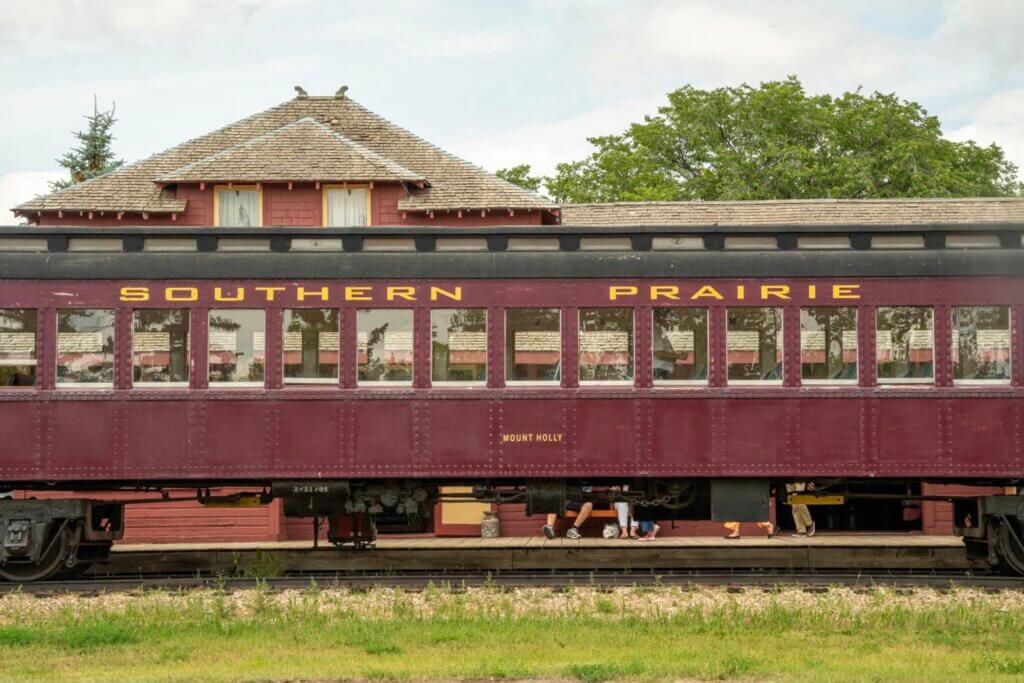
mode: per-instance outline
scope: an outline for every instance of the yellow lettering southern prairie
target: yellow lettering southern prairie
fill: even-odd
[[[409,301],[416,301],[416,291],[415,287],[407,286],[388,286],[386,289],[386,299],[389,301],[393,301],[399,298]]]
[[[165,300],[171,302],[189,302],[198,300],[198,288],[192,287],[169,287],[165,289]]]
[[[298,301],[303,301],[308,298],[318,298],[322,301],[327,301],[329,298],[329,292],[328,287],[322,287],[316,290],[306,290],[303,286],[298,286],[296,295]]]
[[[264,292],[266,296],[266,300],[269,302],[274,302],[277,292],[282,292],[286,291],[286,287],[254,287],[255,291]]]
[[[368,296],[371,289],[370,287],[347,286],[345,289],[345,301],[372,301],[372,297]]]
[[[430,297],[431,301],[436,301],[443,296],[451,300],[458,301],[462,300],[462,286],[456,286],[453,290],[449,291],[437,286],[431,286],[430,291]]]
[[[149,300],[150,296],[148,287],[122,287],[120,290],[120,300],[126,302],[144,302]]]
[[[650,299],[653,301],[663,298],[671,300],[679,300],[679,287],[675,286],[661,285],[652,285],[650,288]]]
[[[774,297],[786,300],[790,299],[790,287],[786,285],[761,285],[761,298],[762,300]]]
[[[816,299],[816,285],[808,285],[808,299]]]
[[[703,298],[712,298],[718,300],[723,300],[724,298],[722,294],[718,292],[715,288],[709,285],[704,285],[689,298],[692,300]]]
[[[232,297],[225,296],[222,287],[215,287],[214,292],[214,301],[233,302],[237,302],[244,301],[245,297],[245,291],[244,287],[238,287]]]
[[[737,300],[743,300],[745,297],[745,285],[736,285],[736,296]]]
[[[861,299],[860,293],[856,291],[860,288],[860,284],[834,284],[832,288],[832,299]]]
[[[634,296],[638,294],[638,288],[635,286],[616,286],[614,285],[609,287],[609,300],[613,301],[625,296]]]

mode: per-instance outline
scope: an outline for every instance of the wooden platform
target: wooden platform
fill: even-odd
[[[272,563],[284,571],[346,572],[376,570],[490,571],[540,569],[713,569],[736,568],[793,569],[962,569],[969,566],[961,539],[955,537],[911,535],[842,535],[796,538],[792,537],[727,539],[702,537],[671,537],[650,542],[585,538],[580,540],[513,537],[493,539],[465,538],[417,538],[381,539],[373,549],[361,550],[324,548],[313,550],[308,542],[257,542],[202,544],[144,544],[116,546],[109,562],[92,568],[93,574],[121,574],[197,572],[243,572],[273,555]]]

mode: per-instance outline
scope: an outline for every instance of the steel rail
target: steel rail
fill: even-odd
[[[66,594],[84,594],[89,595],[157,590],[239,590],[260,588],[272,591],[318,589],[339,589],[362,590],[383,587],[417,591],[432,586],[457,590],[488,587],[499,589],[532,588],[570,589],[589,588],[608,590],[618,587],[650,587],[674,586],[686,588],[713,587],[740,590],[774,590],[792,588],[818,592],[838,587],[868,590],[878,588],[951,590],[961,588],[1024,591],[1024,578],[972,572],[877,571],[863,572],[797,572],[754,570],[732,571],[550,571],[435,572],[321,572],[299,573],[274,578],[230,577],[211,575],[121,576],[47,581],[25,584],[0,584],[0,594],[24,593],[39,596]]]

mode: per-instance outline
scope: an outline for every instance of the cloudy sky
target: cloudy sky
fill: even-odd
[[[948,137],[1002,145],[1012,160],[1024,167],[1024,17],[1024,2],[1014,0],[747,2],[725,0],[573,1],[512,0],[325,2],[310,0],[104,0],[0,0],[0,223],[13,220],[4,210],[45,190],[47,180],[61,175],[55,161],[69,146],[94,98],[117,105],[116,152],[127,161],[136,160],[293,97],[296,83],[314,94],[332,94],[340,84],[350,85],[349,96],[412,131],[490,170],[527,161],[542,172],[588,153],[587,136],[618,131],[656,109],[668,91],[686,84],[711,87],[799,76],[810,91],[840,93],[861,86],[915,100],[940,117]]]

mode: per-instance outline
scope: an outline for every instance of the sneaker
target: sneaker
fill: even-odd
[[[550,540],[555,538],[556,536],[554,529],[551,525],[544,525],[542,528],[542,532],[545,537]]]
[[[570,527],[566,534],[566,539],[577,540],[583,538],[579,531],[576,527]]]
[[[809,534],[806,532],[796,532],[791,534],[792,537],[799,538],[803,538],[807,536]]]
[[[814,522],[810,522],[812,523],[807,527],[806,535],[809,537],[814,536],[816,531],[816,527]]]

